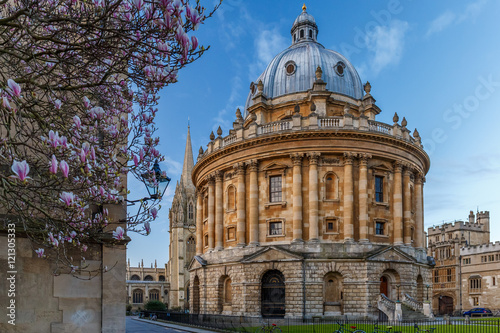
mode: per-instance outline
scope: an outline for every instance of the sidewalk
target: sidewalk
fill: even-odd
[[[208,333],[219,332],[217,331],[211,331],[199,328],[194,327],[175,324],[171,323],[167,323],[160,321],[156,321],[145,319],[141,319],[137,317],[131,317],[132,320],[134,320],[148,323],[153,324],[159,326],[170,328],[177,330],[188,332],[199,333]]]

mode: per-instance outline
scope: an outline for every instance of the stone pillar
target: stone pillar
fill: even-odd
[[[216,171],[215,174],[215,250],[219,251],[223,249],[223,234],[224,236],[223,227],[223,183],[222,185],[223,177],[223,173],[220,171]]]
[[[196,251],[197,255],[199,255],[203,254],[203,196],[201,190],[202,189],[197,189],[196,194],[197,198],[196,225]]]
[[[303,240],[302,236],[303,232],[302,227],[303,227],[302,214],[302,162],[303,154],[297,153],[290,155],[293,163],[293,188],[292,186],[293,196],[292,200],[293,216],[292,226],[293,232],[293,242],[302,242]]]
[[[416,228],[415,233],[416,237],[415,242],[417,248],[425,248],[424,241],[425,243],[424,230],[423,207],[423,187],[424,177],[422,173],[418,173],[415,178],[415,196],[416,196],[415,200],[416,204],[415,211],[415,222]]]
[[[368,213],[368,170],[367,163],[368,165],[368,160],[372,156],[369,154],[363,154],[361,157],[359,167],[359,222],[360,242],[368,242],[368,220],[369,222]]]
[[[215,191],[215,183],[214,176],[210,174],[208,181],[208,251],[214,251],[215,229]]]
[[[353,165],[354,155],[351,153],[344,153],[344,200],[343,204],[344,242],[353,242],[354,240],[353,210],[354,207],[353,202]]]
[[[411,238],[411,229],[412,203],[410,183],[410,179],[412,171],[407,167],[404,172],[403,177],[403,184],[404,192],[403,190],[404,195],[403,208],[404,242],[405,245],[411,246],[412,241]]]
[[[249,194],[250,198],[249,199],[249,216],[250,232],[249,245],[255,246],[259,245],[259,198],[258,175],[258,160],[251,160],[249,164],[250,177]]]
[[[393,202],[393,218],[394,224],[393,228],[394,234],[394,245],[399,245],[403,244],[403,223],[402,219],[403,217],[402,196],[402,166],[400,161],[396,161],[394,164],[394,179]]]
[[[319,241],[318,214],[319,207],[318,194],[318,173],[317,166],[320,153],[308,153],[309,161],[309,241]]]
[[[245,178],[245,173],[246,163],[238,163],[235,167],[237,171],[238,177],[237,200],[237,246],[242,247],[246,245],[246,207],[245,203],[246,199]]]

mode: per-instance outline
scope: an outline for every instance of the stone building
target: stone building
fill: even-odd
[[[434,257],[436,264],[433,270],[433,283],[432,306],[434,311],[439,314],[448,314],[457,313],[479,305],[496,309],[500,309],[500,291],[496,285],[500,267],[497,262],[500,258],[496,254],[499,248],[490,243],[490,217],[488,211],[478,212],[476,217],[471,210],[467,221],[456,221],[452,223],[445,223],[437,227],[428,228],[428,255]]]
[[[304,6],[291,29],[291,46],[276,56],[256,82],[252,82],[243,114],[238,109],[233,127],[224,138],[220,127],[216,137],[212,132],[206,151],[201,148],[192,175],[196,193],[196,255],[190,264],[191,296],[190,307],[191,313],[244,315],[258,317],[302,317],[344,315],[376,319],[381,311],[388,314],[388,303],[407,295],[421,302],[424,297],[424,286],[431,282],[431,270],[426,253],[423,214],[423,183],[431,161],[423,149],[417,130],[411,135],[406,122],[395,114],[393,124],[378,123],[376,116],[382,111],[375,103],[369,82],[363,86],[356,70],[344,56],[317,43],[318,27]]]
[[[169,289],[170,287],[168,279],[168,267],[167,263],[163,268],[158,268],[156,260],[155,259],[154,268],[152,263],[150,267],[144,267],[143,261],[136,267],[130,266],[130,258],[127,264],[126,278],[127,282],[127,304],[132,305],[132,309],[135,310],[140,308],[144,310],[144,304],[151,300],[157,300],[163,302],[168,306]]]
[[[195,220],[196,210],[195,188],[191,179],[191,175],[194,164],[189,125],[188,128],[182,174],[180,179],[177,183],[171,209],[169,210],[170,231],[168,274],[170,284],[169,307],[185,310],[189,308],[189,273],[187,266],[192,259],[196,252]]]

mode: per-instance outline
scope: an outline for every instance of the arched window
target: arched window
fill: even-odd
[[[143,291],[140,289],[135,289],[133,292],[133,303],[143,303]]]
[[[232,293],[231,280],[229,277],[225,280],[224,285],[224,305],[231,305],[232,299]]]
[[[300,38],[303,38],[304,36],[304,30],[302,30],[304,29],[300,30]]]
[[[313,36],[313,31],[311,30],[309,30],[309,38],[312,38]]]
[[[340,274],[331,272],[326,274],[324,278],[324,303],[339,303],[343,299],[342,282],[342,278]],[[334,304],[329,304],[332,305]]]
[[[195,240],[193,236],[190,236],[187,240],[186,244],[186,248],[187,262],[188,263],[191,261],[195,254],[196,250],[196,244]]]
[[[139,276],[134,274],[130,279],[131,280],[135,281],[139,281],[140,279],[140,277]]]
[[[144,281],[153,281],[153,277],[151,275],[147,275],[144,279]]]
[[[159,281],[165,281],[165,276],[164,275],[160,275],[159,277]]]
[[[324,199],[327,200],[337,200],[338,198],[338,180],[337,176],[333,173],[328,173],[325,175],[324,182]]]
[[[235,210],[236,198],[235,200],[236,192],[236,191],[234,186],[230,185],[227,189],[227,210]]]
[[[154,289],[149,291],[149,300],[152,301],[150,300],[158,301],[159,299],[159,294],[160,294],[158,290]]]
[[[188,217],[189,219],[193,219],[194,217],[193,204],[191,203],[189,203],[188,208]]]

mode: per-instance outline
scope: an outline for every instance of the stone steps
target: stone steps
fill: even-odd
[[[402,317],[404,321],[427,321],[430,319],[423,314],[423,313],[416,311],[404,304],[402,304]]]

